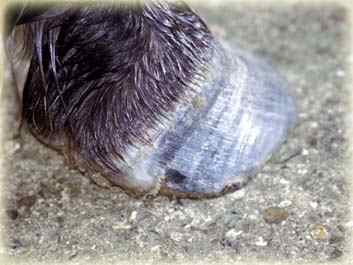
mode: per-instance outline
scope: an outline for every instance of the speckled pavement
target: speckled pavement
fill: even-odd
[[[345,243],[353,226],[347,215],[350,206],[346,180],[348,141],[346,135],[345,119],[348,111],[348,89],[345,83],[349,50],[346,42],[349,30],[346,10],[338,5],[283,4],[279,6],[234,4],[228,2],[215,7],[191,4],[205,20],[215,34],[269,60],[288,80],[292,93],[296,96],[299,112],[299,123],[291,133],[288,140],[251,183],[241,190],[216,199],[206,200],[170,200],[164,197],[152,199],[133,199],[117,188],[112,190],[101,188],[80,173],[66,166],[61,156],[38,143],[31,135],[24,131],[21,139],[12,139],[14,108],[8,92],[4,94],[2,115],[7,125],[6,136],[4,143],[7,170],[5,181],[1,188],[7,206],[1,209],[5,219],[0,227],[6,242],[0,253],[28,260],[41,260],[72,261],[83,265],[92,260],[99,260],[107,263],[116,259],[143,259],[149,261],[222,260],[235,261],[250,258],[265,260],[286,260],[294,262],[338,260],[345,257]]]

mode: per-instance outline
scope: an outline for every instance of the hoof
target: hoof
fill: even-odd
[[[288,130],[295,125],[296,117],[296,109],[293,99],[287,91],[286,83],[275,70],[265,63],[238,49],[232,49],[224,45],[219,44],[214,49],[213,58],[206,78],[194,94],[177,106],[175,112],[169,114],[163,125],[155,131],[153,145],[132,147],[128,152],[125,162],[121,165],[129,181],[133,181],[135,185],[150,186],[160,185],[160,194],[169,196],[193,198],[214,197],[240,189],[257,173],[264,164],[286,139]]]

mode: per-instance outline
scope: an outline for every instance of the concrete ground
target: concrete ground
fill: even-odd
[[[106,261],[144,259],[145,263],[154,261],[219,260],[235,261],[250,258],[265,260],[286,260],[295,262],[345,259],[345,243],[353,226],[347,215],[350,208],[347,183],[347,154],[348,144],[345,125],[349,96],[345,82],[349,50],[346,41],[349,31],[346,10],[338,5],[327,5],[283,4],[279,6],[232,4],[228,3],[213,7],[202,5],[192,5],[205,20],[216,35],[268,59],[286,77],[297,100],[299,112],[299,124],[291,133],[288,140],[251,183],[240,191],[212,200],[184,200],[174,201],[161,196],[151,200],[133,199],[118,189],[109,190],[96,186],[86,177],[66,166],[62,157],[38,143],[32,136],[24,131],[22,139],[11,140],[13,113],[13,105],[6,95],[3,105],[7,108],[3,115],[9,129],[5,131],[7,137],[4,143],[7,170],[4,183],[1,188],[6,203],[3,212],[5,219],[1,227],[6,243],[0,251],[11,256],[36,261],[40,260],[73,261],[80,265],[92,260]]]

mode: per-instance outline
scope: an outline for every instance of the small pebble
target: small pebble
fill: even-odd
[[[329,234],[325,226],[320,224],[317,224],[312,228],[311,233],[312,238],[316,240],[324,240],[328,239],[329,235]]]
[[[309,152],[307,149],[303,149],[302,151],[302,155],[305,156],[306,156],[310,153]]]
[[[314,209],[316,209],[318,205],[318,203],[314,201],[310,201],[312,202],[309,202],[309,205]]]
[[[308,172],[308,170],[306,169],[299,169],[298,172],[298,174],[303,175],[307,174]]]
[[[225,237],[228,240],[232,241],[236,240],[239,236],[240,235],[244,232],[242,231],[237,231],[234,229],[230,229],[230,230],[226,232]]]
[[[130,214],[129,220],[130,222],[134,222],[136,219],[137,215],[137,211],[132,211],[131,216]]]
[[[127,230],[131,228],[131,225],[129,225],[125,223],[118,223],[114,225],[111,227],[115,230]]]
[[[270,224],[278,224],[287,219],[289,215],[289,213],[284,209],[280,207],[270,207],[266,209],[265,209],[263,213],[263,217],[266,222]]]
[[[284,208],[282,207],[287,207],[291,205],[292,205],[292,201],[288,200],[283,200],[285,201],[281,201],[279,205],[279,207]]]
[[[279,183],[285,185],[289,185],[290,183],[291,182],[285,179],[281,179],[280,178]]]
[[[267,246],[268,242],[263,239],[263,237],[259,237],[257,241],[255,243],[256,246]]]

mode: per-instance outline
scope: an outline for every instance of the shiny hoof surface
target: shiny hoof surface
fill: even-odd
[[[262,166],[286,139],[288,130],[295,125],[296,117],[296,112],[294,100],[288,93],[286,83],[275,70],[267,64],[240,50],[227,47],[225,43],[216,47],[210,67],[205,79],[196,93],[184,102],[179,104],[174,112],[170,114],[165,124],[156,130],[152,146],[131,147],[122,166],[129,182],[128,186],[141,186],[143,190],[158,186],[159,194],[170,196],[194,198],[215,197],[241,188],[257,173]]]

